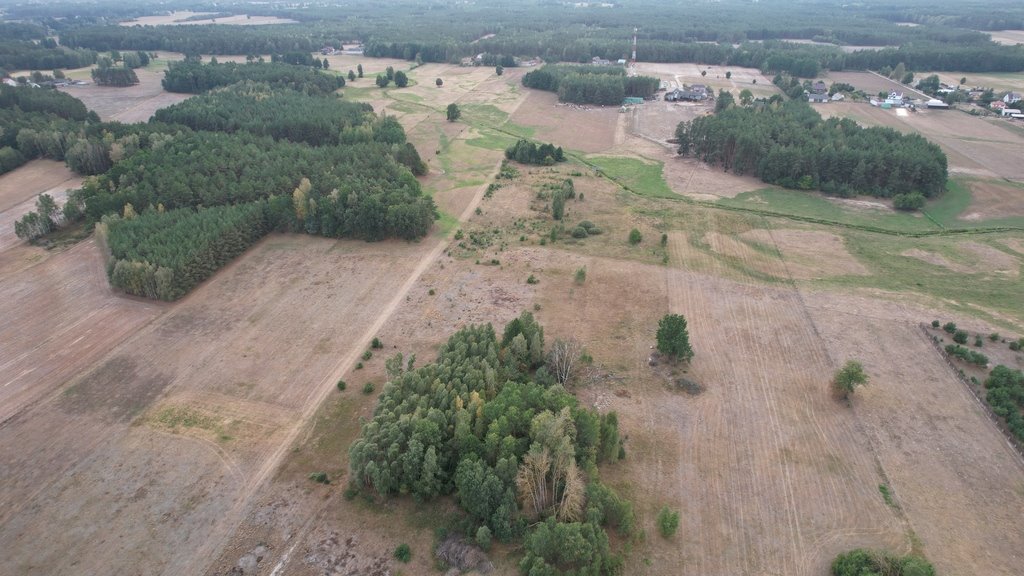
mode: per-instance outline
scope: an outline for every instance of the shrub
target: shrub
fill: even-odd
[[[902,557],[893,556],[886,553],[860,549],[856,549],[849,552],[838,555],[831,565],[831,576],[876,576],[882,574],[896,576],[935,576],[935,571],[931,564],[921,557],[910,555]]]
[[[371,344],[371,348],[374,349],[382,349],[383,345],[380,339],[376,337],[372,340]]]
[[[408,563],[411,559],[412,555],[411,550],[408,544],[403,543],[398,546],[394,551],[394,557],[398,560],[404,563]]]
[[[368,395],[373,393],[375,389],[375,385],[371,382],[366,382],[363,387],[362,390],[363,394],[364,394]]]
[[[981,336],[977,335],[975,339],[974,347],[983,347],[983,340]]]
[[[951,322],[947,322],[947,323],[943,325],[943,330],[948,333],[951,334],[955,333],[957,329],[957,325],[955,323]]]
[[[372,351],[368,350],[364,352],[362,356],[362,360],[367,361],[371,359],[373,355]]]
[[[531,285],[540,283],[539,282],[539,281],[532,273],[528,278],[526,282],[527,284],[531,284]]]
[[[586,220],[579,222],[578,226],[583,228],[589,232],[591,229],[595,227],[595,225],[593,222]]]
[[[1020,344],[1018,341],[1014,341],[1009,343],[1009,349],[1013,351],[1019,351],[1021,348]]]
[[[836,374],[833,380],[833,386],[840,397],[846,398],[859,386],[868,384],[869,379],[860,362],[855,360],[848,360],[840,370]]]
[[[486,552],[490,549],[492,541],[492,535],[490,529],[486,526],[480,526],[476,533],[475,540],[478,546]]]
[[[309,475],[309,479],[322,484],[329,484],[330,482],[328,475],[324,472],[314,472]]]
[[[634,228],[629,232],[628,241],[631,245],[635,245],[639,244],[642,240],[642,234],[638,229]]]
[[[433,296],[436,294],[435,289],[431,288],[428,292],[428,295]]]
[[[586,279],[586,267],[581,267],[576,270],[574,279],[577,284],[583,284]]]
[[[932,325],[933,328],[937,328],[940,326],[940,322],[937,320],[933,320],[931,325]]]
[[[343,380],[339,380],[336,385],[338,390],[340,391],[344,391],[347,387],[347,383]]]
[[[968,336],[968,331],[959,329],[954,332],[953,341],[959,344],[966,344]]]
[[[358,362],[355,367],[356,370],[360,370],[364,368],[364,366],[362,362]]]
[[[576,226],[571,232],[573,238],[581,239],[586,238],[588,234],[587,230],[580,226]]]
[[[1000,338],[1000,334],[994,332],[989,335],[989,340],[993,342],[997,342]]]
[[[893,196],[893,207],[898,210],[910,211],[919,210],[925,206],[925,196],[917,191],[903,194],[897,194]]]
[[[677,530],[679,522],[679,513],[674,511],[670,511],[667,507],[663,507],[659,512],[657,517],[657,521],[659,532],[664,538],[668,538],[674,535]]]
[[[668,239],[668,235],[664,232],[661,236],[660,244],[663,248],[667,246]]]

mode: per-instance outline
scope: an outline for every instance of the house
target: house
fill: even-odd
[[[932,99],[925,103],[928,109],[948,109],[949,105],[944,102],[944,101],[936,99]]]
[[[18,82],[13,79],[8,77],[6,77],[2,79],[2,83],[9,86],[16,87],[18,86]]]
[[[1021,101],[1024,97],[1022,94],[1014,92],[1009,92],[1003,97],[1002,101],[1007,104],[1013,104]]]
[[[813,92],[808,95],[808,102],[813,103],[826,103],[830,101],[830,97],[825,93],[821,93]]]
[[[664,99],[667,101],[702,101],[708,98],[707,87],[699,84],[681,88],[666,92]]]
[[[811,92],[815,94],[824,94],[828,91],[826,84],[820,80],[813,83],[812,87]]]
[[[1007,104],[1001,101],[992,101],[989,106],[993,111],[999,111],[1003,110],[1007,108]]]
[[[845,97],[843,94],[836,92],[831,98],[832,101],[841,101],[845,99]]]
[[[623,66],[627,64],[627,61],[624,59],[620,59],[616,61],[618,65],[623,65]]]
[[[883,102],[891,106],[901,107],[905,105],[906,96],[901,92],[891,91],[889,95]]]
[[[321,56],[322,55],[332,55],[336,53],[336,51],[334,47],[330,46],[324,46],[324,47],[320,49]]]

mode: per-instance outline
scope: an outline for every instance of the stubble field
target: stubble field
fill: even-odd
[[[6,315],[27,327],[62,282],[85,282],[77,312],[55,311],[46,323],[72,360],[26,346],[28,363],[61,366],[64,372],[3,365],[0,380],[20,377],[30,394],[17,414],[0,422],[0,470],[10,470],[0,488],[0,571],[35,574],[131,571],[222,574],[433,573],[433,531],[453,513],[451,502],[422,506],[402,497],[375,504],[344,499],[348,446],[376,399],[358,392],[364,383],[384,381],[383,359],[399,351],[425,365],[448,336],[467,324],[491,321],[498,326],[530,308],[546,328],[546,338],[578,337],[596,362],[574,389],[585,404],[619,412],[628,458],[601,471],[604,478],[634,502],[645,538],[633,543],[626,574],[818,575],[838,552],[860,546],[924,552],[943,574],[1013,574],[1024,543],[1015,523],[1024,511],[1024,465],[917,328],[920,323],[965,307],[895,280],[886,262],[909,262],[908,248],[950,255],[957,249],[942,238],[915,243],[720,210],[671,198],[758,186],[673,157],[668,147],[631,134],[628,114],[556,109],[550,97],[517,86],[515,73],[498,78],[491,69],[427,65],[412,71],[413,88],[380,91],[366,78],[345,91],[399,117],[432,170],[423,182],[447,216],[434,235],[417,244],[339,242],[302,236],[270,236],[179,303],[159,305],[119,297],[107,288],[96,248],[88,241],[58,255],[19,245],[29,266],[4,276],[4,287],[19,286]],[[572,150],[601,152],[638,193],[630,193],[584,164],[520,168],[521,175],[482,200],[506,144],[530,133]],[[542,244],[553,224],[537,194],[542,185],[571,176],[586,199],[569,202],[566,225],[588,218],[605,230],[601,236]],[[668,311],[686,314],[697,356],[687,371],[649,362],[657,320]],[[942,269],[941,281],[989,279],[996,290],[1018,285],[1024,240],[1011,234],[977,241],[1005,256],[998,272]],[[847,405],[832,398],[826,386],[834,370],[848,358],[861,358],[873,382]],[[89,313],[106,305],[128,319],[121,338],[82,349]],[[658,537],[654,516],[663,505],[682,512],[681,531],[669,542]],[[1024,316],[1000,303],[985,318],[1000,317],[1002,331],[1024,329]],[[498,574],[516,574],[515,551],[499,545],[491,555]],[[354,365],[374,335],[385,345],[360,371]],[[413,563],[399,566],[390,553],[402,541],[413,546]],[[464,122],[445,122],[443,108],[453,101],[464,107]],[[470,246],[450,238],[456,227],[489,241]],[[673,383],[683,375],[704,387],[692,397]],[[994,330],[990,321],[957,317],[976,331]],[[673,127],[678,113],[644,104]],[[369,72],[398,62],[360,59]],[[645,236],[637,247],[624,240],[634,226]],[[307,476],[327,471],[331,485],[314,484]],[[886,504],[878,485],[890,488],[895,504]],[[643,195],[654,179],[665,193]],[[332,390],[338,377],[348,381],[347,392]],[[354,61],[337,59],[331,68],[346,70]],[[584,267],[585,282],[572,279]]]

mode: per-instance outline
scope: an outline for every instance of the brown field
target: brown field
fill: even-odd
[[[413,71],[410,89],[350,92],[399,117],[432,170],[423,183],[456,228],[493,235],[491,245],[473,248],[438,232],[418,243],[367,243],[288,235],[269,236],[177,304],[156,304],[117,296],[107,287],[98,251],[90,240],[57,254],[18,244],[0,252],[3,342],[17,342],[0,361],[0,420],[0,574],[155,573],[159,574],[430,574],[433,532],[454,514],[451,500],[425,506],[400,497],[373,503],[345,498],[348,445],[374,410],[375,396],[358,392],[367,381],[384,387],[384,359],[399,351],[429,363],[447,336],[470,323],[492,322],[497,328],[524,310],[534,310],[549,340],[575,336],[595,359],[593,370],[573,388],[584,405],[618,412],[628,459],[603,467],[601,477],[634,503],[645,537],[631,544],[624,574],[818,576],[837,553],[860,546],[926,554],[942,575],[1015,575],[1024,536],[1016,527],[1024,510],[1024,465],[917,326],[947,313],[916,295],[844,286],[838,279],[864,279],[878,269],[851,248],[845,231],[633,196],[577,164],[527,168],[484,200],[502,152],[474,145],[497,110],[562,146],[664,161],[666,182],[680,193],[715,196],[762,186],[673,156],[659,139],[689,111],[652,102],[638,108],[639,124],[627,114],[556,107],[550,96],[517,87],[515,71],[499,79],[491,70],[428,64]],[[882,117],[876,109],[828,105],[826,109],[907,130],[928,130],[955,143],[984,144],[984,124],[957,112]],[[920,249],[913,254],[975,273],[1019,275],[1019,260],[982,237],[955,238],[943,253]],[[605,231],[600,236],[542,244],[553,224],[536,194],[542,184],[570,177],[587,199],[568,203],[566,225],[588,218]],[[668,311],[686,314],[697,357],[684,369],[649,364],[656,321]],[[831,397],[827,381],[848,358],[862,359],[872,381],[846,404]],[[654,518],[662,505],[681,511],[680,532],[668,542],[658,536]],[[499,576],[517,574],[517,550],[498,544],[490,554]],[[443,109],[450,101],[467,105],[468,122],[446,123]],[[22,206],[33,194],[7,188],[3,211]],[[385,343],[359,371],[354,365],[375,335]],[[671,380],[685,375],[705,389],[694,397],[679,390]],[[391,552],[403,541],[414,549],[410,565],[397,564]],[[1024,255],[1024,242],[1009,234],[998,246]],[[987,322],[965,317],[958,323],[984,333],[995,330]],[[643,231],[644,243],[631,247],[623,240],[633,226]],[[316,470],[329,473],[329,486],[307,479]],[[394,61],[361,60],[369,73]],[[888,506],[878,490],[888,484],[896,506]],[[62,185],[58,172],[39,187]],[[353,60],[338,59],[336,69],[354,68]],[[587,270],[584,284],[572,279],[581,266]]]
[[[196,20],[185,22],[180,20],[193,16],[212,13],[184,11],[178,11],[163,15],[139,17],[133,20],[118,23],[123,26],[191,25],[221,24],[226,25],[253,25],[284,24],[297,23],[293,20],[269,16],[252,16],[243,14],[213,19]]]
[[[1024,30],[1005,30],[1001,31],[988,32],[994,42],[1001,44],[1012,45],[1024,44]]]
[[[103,121],[117,121],[128,123],[148,121],[155,111],[187,99],[191,95],[165,92],[161,85],[163,72],[144,69],[138,69],[136,72],[140,81],[139,84],[129,87],[106,87],[93,84],[82,86],[71,86],[61,89],[84,102],[89,109],[96,111]]]
[[[905,93],[908,97],[929,99],[930,97],[910,87],[871,72],[828,72],[823,78],[827,83],[838,82],[848,83],[870,95],[874,95],[881,91],[896,91]]]
[[[62,205],[68,191],[81,186],[82,178],[71,172],[63,163],[49,160],[35,160],[13,171],[0,175],[0,253],[5,250],[20,243],[14,232],[14,223],[27,213],[35,210],[35,205],[38,195],[47,193]],[[1,255],[0,261],[6,261]]]
[[[968,182],[971,190],[973,201],[968,212],[961,217],[966,220],[974,220],[996,218],[1011,216],[1024,216],[1024,187],[1010,183],[987,180],[972,180]]]
[[[995,73],[941,72],[918,73],[918,78],[933,74],[937,75],[941,81],[955,87],[963,77],[967,79],[967,87],[991,88],[1000,96],[999,92],[1008,91],[1019,91],[1024,89],[1024,73]]]

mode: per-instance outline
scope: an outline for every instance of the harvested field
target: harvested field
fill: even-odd
[[[335,367],[355,359],[400,286],[434,244],[338,242],[302,236],[271,236],[154,322],[85,371],[84,366],[63,377],[31,371],[22,388],[58,390],[0,427],[0,468],[11,471],[0,489],[0,546],[7,550],[0,571],[26,575],[133,570],[144,564],[149,573],[199,573],[220,544],[224,531],[231,529],[250,492],[270,473],[308,411],[316,407]],[[26,302],[48,303],[46,276],[33,274],[26,284],[3,283],[12,288],[20,286]],[[7,312],[13,328],[38,317],[25,305]],[[93,279],[102,281],[102,266],[69,253],[67,257],[91,267]],[[66,348],[70,340],[58,331],[51,345]],[[66,527],[59,535],[51,532],[54,525]],[[84,243],[75,250],[95,249]]]
[[[822,77],[827,83],[840,82],[849,84],[870,95],[874,95],[882,91],[894,91],[902,92],[913,98],[920,98],[929,99],[930,97],[907,86],[871,72],[839,72],[831,71]]]
[[[210,24],[233,25],[257,25],[298,23],[294,20],[271,16],[253,16],[242,14],[223,17],[214,19],[185,20],[190,17],[216,13],[181,11],[177,11],[164,15],[140,17],[132,20],[119,22],[120,26],[148,26],[171,25],[206,25]]]
[[[813,279],[826,276],[865,275],[869,274],[868,269],[848,252],[841,236],[818,230],[760,229],[743,233],[739,236],[746,240],[752,240],[769,248],[776,247],[785,262],[786,271],[795,279]]]
[[[886,110],[863,103],[837,102],[817,108],[824,117],[838,116],[852,118],[865,126],[888,126],[904,132],[918,133],[941,146],[948,156],[951,172],[977,176],[1015,180],[1024,179],[1024,165],[1016,160],[1024,153],[1024,136],[1015,132],[987,122],[983,119],[955,111],[921,110],[906,116],[898,116],[891,110]]]
[[[117,121],[127,123],[148,121],[155,111],[187,99],[191,95],[165,92],[160,84],[164,73],[145,69],[136,69],[140,83],[130,87],[106,87],[93,84],[82,86],[71,86],[60,89],[81,100],[89,109],[94,111],[105,121]]]
[[[512,123],[534,128],[536,139],[569,149],[592,153],[607,151],[616,144],[616,128],[622,116],[619,112],[619,107],[583,106],[559,103],[556,93],[523,88],[527,93],[526,100],[511,117]]]
[[[1005,30],[1001,31],[996,31],[988,32],[994,42],[1001,44],[1010,45],[1024,44],[1024,30]]]
[[[988,180],[969,180],[968,185],[971,192],[971,203],[965,213],[959,217],[964,220],[969,221],[1003,218],[1013,216],[1024,216],[1024,187],[1010,183]]]
[[[83,179],[73,173],[62,163],[50,160],[35,160],[12,171],[0,176],[0,277],[10,261],[6,250],[24,242],[15,235],[13,224],[27,213],[34,210],[37,197],[44,193],[49,194],[59,205],[63,205],[68,191],[80,187]]]

